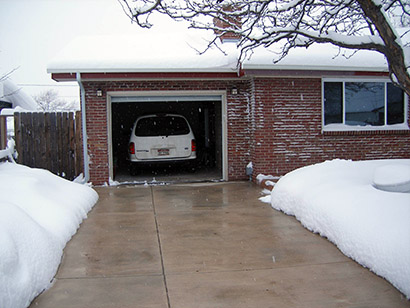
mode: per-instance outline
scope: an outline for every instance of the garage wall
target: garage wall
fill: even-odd
[[[99,185],[109,181],[109,163],[108,142],[109,134],[107,102],[107,92],[124,91],[151,91],[155,92],[168,91],[226,91],[227,106],[228,140],[227,148],[228,162],[228,180],[242,180],[247,179],[245,169],[250,160],[250,152],[249,145],[250,141],[249,130],[249,81],[243,80],[175,80],[141,81],[103,81],[105,82],[83,80],[84,87],[86,92],[86,102],[88,145],[90,160],[90,181],[97,185]],[[96,97],[97,89],[103,90],[103,95],[100,97]],[[233,94],[232,89],[236,89],[237,94]]]

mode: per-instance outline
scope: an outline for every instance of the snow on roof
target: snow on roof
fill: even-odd
[[[33,98],[22,90],[16,85],[14,83],[10,78],[6,78],[0,81],[0,101],[7,102],[12,104],[12,108],[20,107],[25,110],[37,110],[37,104]]]
[[[315,44],[307,48],[297,48],[290,50],[289,54],[277,63],[273,62],[279,58],[279,54],[265,48],[259,48],[254,51],[250,58],[246,59],[243,64],[243,69],[250,69],[303,70],[322,70],[327,71],[331,70],[344,71],[369,71],[388,72],[387,62],[383,54],[373,51],[362,50],[356,52],[345,50],[341,50],[337,47],[330,44]]]
[[[206,47],[207,41],[200,35],[194,36],[195,31],[187,34],[175,33],[167,33],[152,35],[145,34],[133,35],[78,37],[57,55],[49,64],[47,70],[50,73],[81,72],[178,72],[236,72],[237,66],[235,44],[228,44],[224,45],[225,54],[216,48],[210,49],[205,54],[200,54]]]
[[[204,51],[213,33],[196,30],[191,30],[186,32],[170,33],[143,33],[136,35],[122,35],[79,37],[73,41],[57,55],[53,59],[49,64],[47,69],[48,73],[99,72],[236,72],[239,54],[235,42],[226,42],[220,45],[222,51],[214,47],[202,54],[198,51]],[[382,54],[372,51],[344,52],[352,57],[344,56],[337,47],[329,44],[314,44],[309,49],[302,48],[292,49],[287,56],[278,63],[274,63],[274,59],[279,58],[277,54],[265,48],[259,48],[243,61],[241,68],[251,70],[316,70],[339,71],[375,71],[384,72],[388,71],[387,62]]]

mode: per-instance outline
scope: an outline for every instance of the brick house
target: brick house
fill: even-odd
[[[238,65],[235,44],[229,40],[220,46],[226,53],[211,49],[202,56],[185,43],[186,38],[168,37],[147,45],[142,37],[134,38],[117,37],[108,39],[83,38],[72,43],[49,64],[48,71],[56,81],[78,81],[82,89],[83,111],[86,120],[87,146],[90,159],[89,168],[90,182],[101,184],[115,177],[118,160],[122,160],[122,149],[126,140],[121,136],[123,128],[127,131],[138,113],[144,113],[158,109],[190,115],[198,135],[213,142],[210,152],[215,165],[220,171],[220,179],[230,181],[249,179],[245,168],[251,161],[253,166],[253,180],[260,173],[280,176],[300,167],[336,158],[358,160],[394,158],[410,158],[410,140],[408,100],[403,91],[393,87],[389,81],[386,63],[383,57],[371,52],[361,52],[348,59],[341,56],[334,58],[338,51],[329,46],[318,46],[305,50],[296,50],[276,65],[272,61],[273,55],[265,50],[256,51],[254,55]],[[205,152],[206,142],[199,145]],[[172,43],[165,44],[166,38]],[[203,131],[204,124],[209,130]]]

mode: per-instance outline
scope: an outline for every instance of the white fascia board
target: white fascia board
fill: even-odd
[[[125,69],[117,68],[110,68],[106,69],[102,68],[48,68],[46,73],[77,73],[75,72],[84,73],[202,73],[206,72],[215,73],[232,73],[237,72],[237,69],[227,68],[202,68],[198,69],[194,68],[162,68],[147,68],[141,69],[129,68]]]
[[[248,64],[244,64],[243,67],[244,70],[259,70],[263,71],[272,70],[272,71],[279,70],[288,70],[311,71],[360,71],[381,72],[388,72],[388,68],[384,66],[383,67],[379,66],[370,67],[348,66],[330,66],[308,65],[270,65]]]

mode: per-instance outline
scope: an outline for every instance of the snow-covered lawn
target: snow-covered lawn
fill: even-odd
[[[0,307],[27,307],[38,294],[50,286],[61,261],[63,250],[67,242],[75,233],[81,222],[98,199],[97,193],[89,187],[62,179],[45,170],[29,168],[18,164],[3,162],[0,166]]]
[[[332,242],[346,255],[387,280],[410,299],[410,160],[386,160],[357,162],[341,160],[333,160],[299,169],[289,173],[278,181],[270,196],[270,200],[272,207],[289,215],[294,215],[306,228],[327,238]],[[390,192],[396,190],[401,192]]]

